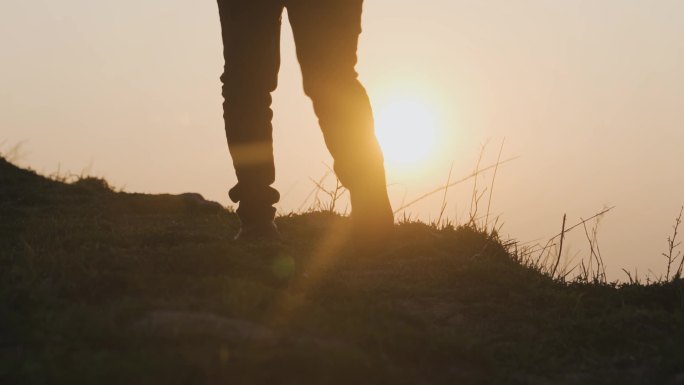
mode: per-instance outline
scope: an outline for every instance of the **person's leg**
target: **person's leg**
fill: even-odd
[[[280,61],[279,48],[282,9],[282,0],[218,0],[224,50],[225,68],[221,77],[225,126],[228,145],[238,182],[229,192],[230,199],[239,204],[237,212],[243,224],[243,228],[247,226],[272,223],[275,213],[274,205],[279,199],[279,193],[270,186],[275,178],[272,144],[272,129],[271,92],[276,89]]]
[[[393,218],[387,194],[383,157],[375,135],[372,111],[367,93],[359,81],[356,70],[358,38],[361,31],[362,0],[285,0],[293,32],[302,73],[305,93],[311,98],[328,148],[334,160],[334,169],[342,184],[349,189],[352,203],[352,216],[356,227],[376,227],[380,232],[392,226]]]

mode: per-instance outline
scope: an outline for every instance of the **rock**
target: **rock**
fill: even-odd
[[[277,340],[276,334],[269,329],[245,320],[223,317],[210,313],[199,313],[175,311],[156,311],[149,313],[133,325],[134,330],[164,338],[170,338],[205,337],[213,339],[218,339],[228,342],[252,341],[261,342],[273,342]]]
[[[203,338],[226,343],[255,343],[259,345],[281,345],[326,351],[357,351],[354,347],[343,342],[302,335],[286,335],[247,320],[224,317],[212,313],[200,312],[166,311],[154,311],[149,313],[132,325],[134,331],[161,338],[179,339],[190,338],[194,339]]]

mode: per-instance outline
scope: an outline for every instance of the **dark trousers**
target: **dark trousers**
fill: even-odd
[[[351,193],[353,216],[379,211],[386,219],[391,210],[387,196],[383,157],[374,133],[372,112],[366,91],[360,83],[355,69],[358,37],[361,31],[362,0],[218,0],[224,47],[225,68],[222,76],[226,135],[238,182],[229,192],[231,200],[239,203],[238,214],[243,222],[272,220],[275,213],[273,206],[279,199],[279,193],[271,187],[275,177],[272,144],[272,127],[271,92],[276,89],[280,58],[280,43],[281,17],[283,9],[287,8],[303,78],[304,92],[310,97],[328,148],[334,160],[334,169],[341,182]]]

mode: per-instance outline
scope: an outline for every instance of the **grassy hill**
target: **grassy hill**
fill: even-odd
[[[114,192],[102,179],[86,178],[70,183],[45,178],[0,159],[0,384],[463,384],[494,383],[529,384],[684,384],[684,286],[681,281],[648,285],[615,285],[559,282],[516,262],[499,240],[469,227],[439,229],[419,223],[399,224],[396,238],[383,255],[355,256],[345,243],[346,218],[323,212],[281,217],[276,220],[286,240],[281,244],[235,244],[230,240],[239,227],[236,215],[194,194],[151,195]]]

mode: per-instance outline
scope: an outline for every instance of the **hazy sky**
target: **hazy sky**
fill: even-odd
[[[489,142],[482,165],[494,163],[501,141],[506,138],[503,157],[520,156],[499,170],[491,210],[504,221],[503,233],[525,242],[558,234],[564,212],[573,223],[610,205],[617,207],[603,219],[599,232],[602,253],[614,278],[622,268],[662,271],[666,236],[684,198],[684,177],[680,169],[684,139],[684,2],[677,0],[571,0],[567,1],[453,0],[366,0],[358,70],[378,113],[392,112],[398,99],[419,104],[429,115],[429,125],[436,130],[431,157],[410,165],[387,164],[394,206],[444,184],[452,162],[454,180],[473,170],[482,144]],[[219,76],[223,63],[217,7],[215,1],[165,0],[98,2],[82,0],[43,1],[3,0],[0,4],[0,142],[5,150],[25,140],[18,162],[45,173],[89,171],[130,192],[198,192],[228,205],[227,190],[235,181],[223,130]],[[303,95],[289,25],[284,23],[280,85],[274,96],[277,187],[282,191],[281,213],[299,209],[314,186],[308,178],[321,178],[330,162],[308,99]],[[472,184],[463,184],[449,191],[446,214],[452,219],[465,220]],[[441,195],[410,208],[412,216],[432,220],[438,215]],[[569,255],[586,255],[587,247],[580,231],[570,240]],[[490,174],[478,182],[484,187],[489,183]]]

